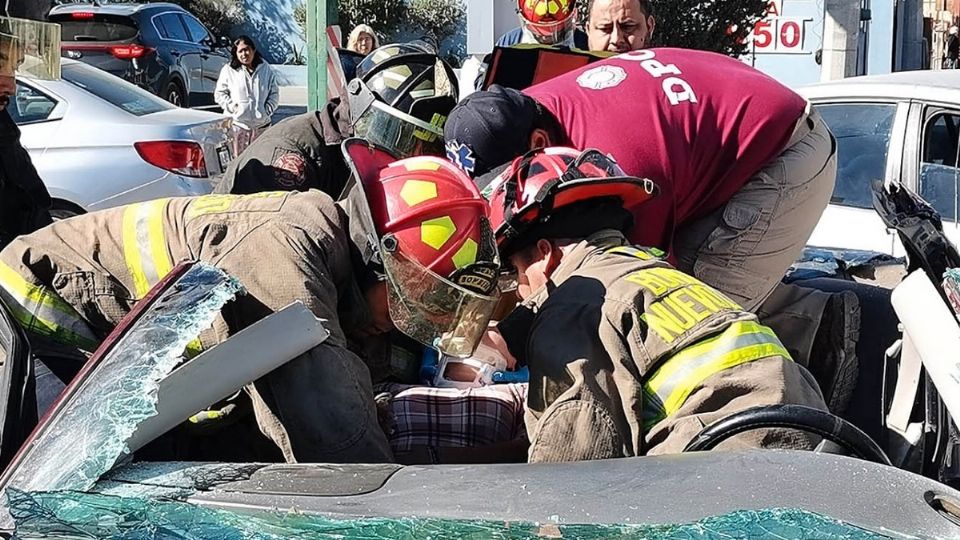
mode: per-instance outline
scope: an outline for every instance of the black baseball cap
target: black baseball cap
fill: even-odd
[[[538,105],[535,100],[515,89],[492,85],[488,90],[471,93],[453,109],[444,126],[444,135],[447,157],[472,177],[481,176],[493,169],[529,151],[529,140],[538,116]]]

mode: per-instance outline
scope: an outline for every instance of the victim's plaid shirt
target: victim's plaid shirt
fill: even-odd
[[[438,388],[389,383],[377,386],[377,392],[388,392],[394,395],[387,407],[391,417],[388,436],[393,452],[401,454],[415,446],[454,447],[472,447],[507,442],[526,436],[524,421],[524,407],[528,384],[503,384],[467,389]]]

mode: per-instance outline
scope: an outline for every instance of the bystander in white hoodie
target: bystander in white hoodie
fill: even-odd
[[[234,69],[229,63],[223,67],[219,76],[215,93],[216,103],[233,118],[236,140],[234,156],[237,155],[271,124],[271,117],[279,105],[279,91],[277,77],[268,63],[262,61],[251,70],[242,65]]]

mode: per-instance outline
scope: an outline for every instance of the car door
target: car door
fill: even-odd
[[[941,216],[944,231],[949,239],[956,245],[960,239],[960,175],[960,108],[915,103],[917,122],[917,137],[908,137],[908,141],[912,139],[911,154],[912,159],[904,164],[914,176],[914,191],[933,206]]]
[[[154,22],[173,63],[178,67],[177,71],[187,80],[182,81],[185,85],[184,91],[188,93],[191,102],[194,95],[203,92],[203,63],[202,52],[191,39],[179,12],[171,11],[155,16]]]
[[[214,39],[205,26],[193,16],[188,14],[183,14],[182,16],[191,40],[201,52],[203,67],[203,73],[201,91],[209,95],[209,102],[212,103],[212,95],[215,90],[221,68],[229,61],[229,57],[224,55],[222,51],[216,48]],[[205,95],[204,100],[208,99]]]
[[[900,181],[891,171],[899,170],[909,103],[890,101],[841,101],[819,100],[813,103],[837,139],[837,154],[838,168],[836,184],[829,204],[808,243],[812,246],[866,250],[895,255],[903,254],[903,250],[894,234],[887,229],[874,210],[872,185],[876,182]]]

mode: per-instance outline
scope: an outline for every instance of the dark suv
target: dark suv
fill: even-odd
[[[130,81],[179,106],[213,105],[213,95],[220,70],[229,60],[229,42],[226,38],[216,39],[198,19],[178,5],[167,3],[142,4],[70,4],[53,7],[48,19],[61,25],[63,56],[80,60]]]

